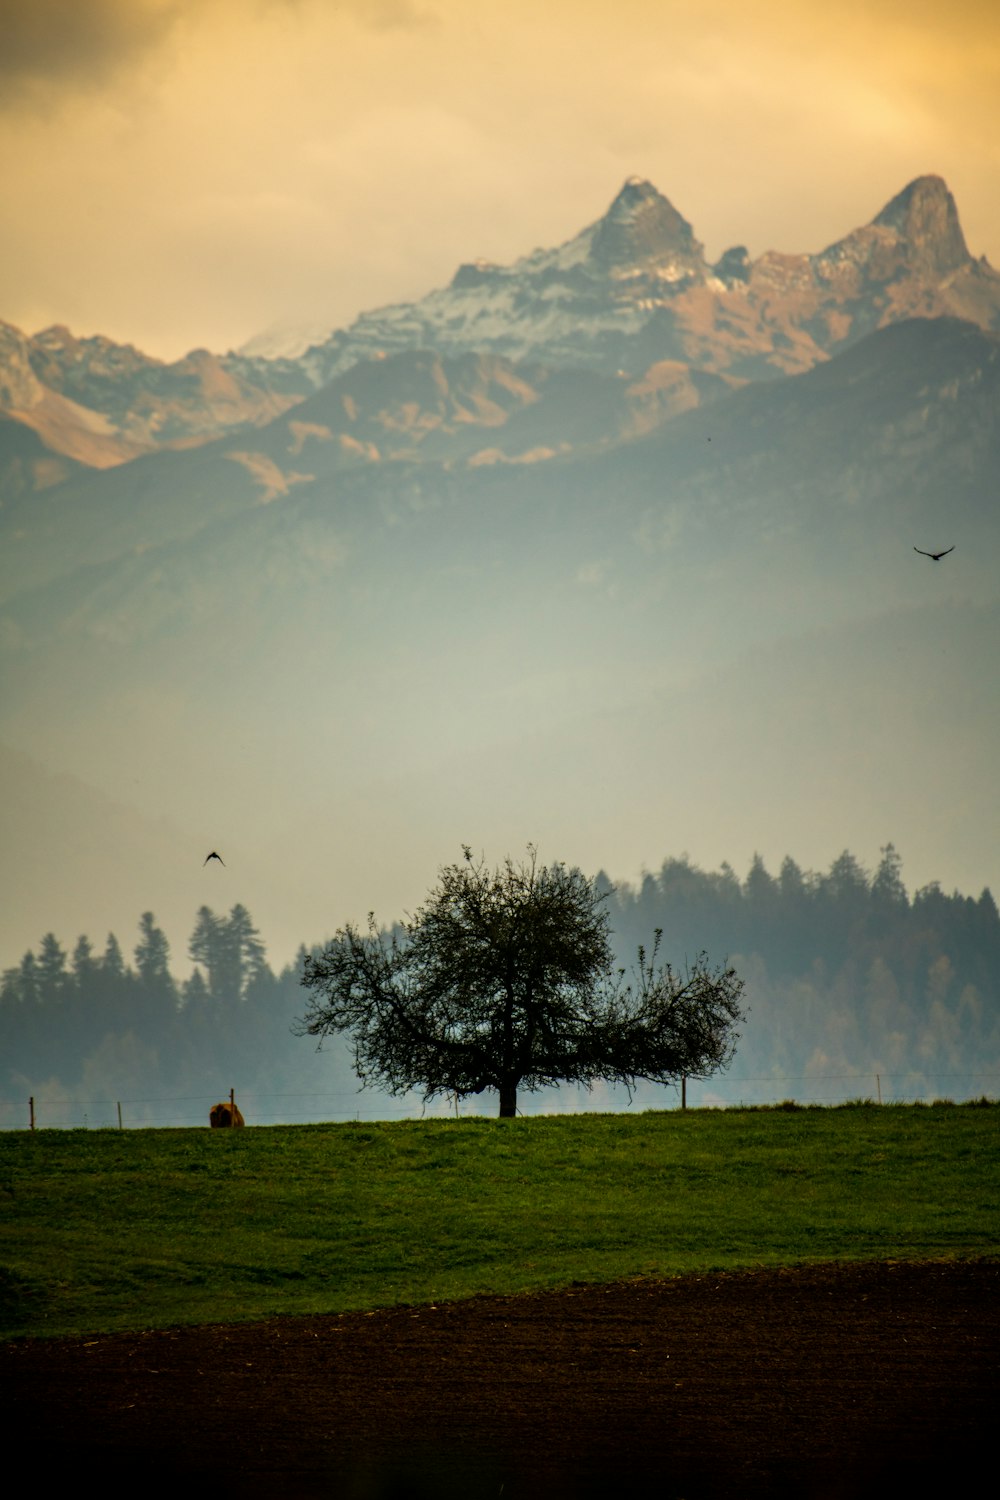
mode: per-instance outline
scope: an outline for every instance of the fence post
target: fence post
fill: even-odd
[[[117,1100],[117,1105],[118,1127],[120,1131],[122,1128],[122,1117],[121,1102]]]
[[[34,1098],[32,1095],[29,1099],[30,1128],[33,1132],[35,1129],[35,1119]]]
[[[686,1110],[686,1081],[687,1083],[686,1075],[682,1075],[681,1084],[681,1106],[682,1110]]]

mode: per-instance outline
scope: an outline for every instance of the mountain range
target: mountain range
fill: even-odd
[[[4,488],[43,488],[70,475],[73,463],[104,469],[144,453],[204,443],[235,429],[269,422],[358,364],[429,350],[441,355],[490,355],[556,372],[575,371],[641,383],[632,403],[645,407],[647,422],[709,399],[737,383],[803,372],[879,328],[912,316],[954,316],[1000,332],[1000,274],[967,250],[953,197],[940,177],[926,176],[911,182],[870,221],[816,255],[767,252],[753,261],[743,246],[734,246],[710,266],[690,224],[652,184],[636,177],[626,182],[603,217],[557,248],[535,251],[507,267],[477,261],[459,266],[450,285],[415,302],[378,309],[303,349],[283,335],[253,339],[241,352],[220,356],[200,349],[169,365],[101,336],[79,338],[58,326],[29,337],[6,323],[0,328],[0,471]],[[503,403],[481,410],[482,425],[499,425]]]
[[[952,197],[939,178],[919,177],[867,224],[816,256],[726,254],[709,266],[690,225],[648,182],[629,180],[603,217],[562,246],[503,267],[470,265],[418,303],[373,311],[304,350],[263,346],[165,364],[105,339],[0,327],[0,730],[9,795],[8,879],[19,891],[0,921],[0,963],[46,930],[124,928],[150,907],[167,928],[187,932],[208,880],[249,906],[281,958],[373,906],[392,919],[466,841],[499,857],[537,839],[546,855],[624,873],[687,848],[698,861],[786,852],[821,867],[846,843],[861,853],[891,839],[924,877],[994,885],[1000,708],[996,687],[1000,459],[1000,276],[967,250]],[[208,848],[223,850],[226,874],[200,867]],[[912,551],[954,545],[955,554],[933,564]],[[50,872],[87,869],[73,885]]]
[[[967,250],[953,198],[941,178],[925,176],[909,184],[872,221],[815,255],[768,252],[752,261],[744,245],[733,246],[710,266],[691,226],[649,182],[634,177],[626,182],[604,216],[557,249],[535,251],[508,268],[480,261],[460,266],[449,286],[415,303],[377,309],[299,355],[321,384],[366,354],[388,354],[404,348],[429,347],[451,353],[486,350],[517,360],[636,374],[662,359],[679,360],[696,369],[751,380],[802,371],[878,327],[909,316],[951,314],[995,330],[1000,328],[1000,276],[983,260],[975,260]],[[257,340],[246,353],[290,353],[279,344]]]

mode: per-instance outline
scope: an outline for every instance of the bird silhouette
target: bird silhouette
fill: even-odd
[[[211,851],[203,863],[203,868],[211,860],[217,860],[225,867],[225,863],[216,851]]]
[[[918,548],[914,547],[914,550],[920,554],[930,558],[936,562],[955,549],[954,545],[940,552],[928,552]]]

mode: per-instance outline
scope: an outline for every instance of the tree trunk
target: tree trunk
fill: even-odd
[[[515,1118],[516,1111],[517,1080],[501,1080],[499,1092],[500,1103],[499,1108],[499,1118]]]

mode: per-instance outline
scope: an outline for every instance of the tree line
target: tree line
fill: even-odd
[[[709,873],[683,858],[670,858],[638,883],[615,886],[601,873],[592,884],[605,900],[613,962],[630,971],[638,949],[662,929],[662,957],[681,972],[704,951],[732,966],[744,980],[747,1011],[731,1072],[735,1078],[777,1079],[879,1071],[905,1083],[910,1095],[948,1091],[931,1080],[950,1074],[997,1075],[982,1091],[1000,1092],[1000,914],[989,889],[976,897],[944,892],[936,882],[908,894],[896,850],[888,844],[872,873],[845,850],[824,873],[805,872],[788,856],[773,875],[756,856],[742,881],[728,865]],[[99,949],[84,935],[68,950],[51,931],[0,977],[0,1093],[21,1105],[29,1093],[79,1094],[85,1097],[218,1095],[231,1084],[263,1093],[357,1088],[350,1034],[333,1033],[320,1055],[301,1034],[312,991],[302,989],[303,976],[330,948],[301,948],[292,963],[274,972],[263,940],[246,908],[237,904],[226,915],[201,907],[187,946],[194,970],[183,982],[173,977],[169,941],[151,912],[142,913],[129,955],[113,933]]]
[[[739,1048],[738,1071],[743,1077],[795,1078],[878,1073],[891,1076],[907,1098],[946,1090],[946,1077],[976,1074],[984,1079],[984,1092],[1000,1092],[1000,914],[988,887],[976,897],[944,891],[936,881],[908,894],[898,851],[889,843],[871,873],[847,850],[823,873],[804,871],[788,856],[774,876],[757,855],[742,882],[728,865],[707,873],[684,858],[671,858],[637,886],[621,885],[611,895],[612,921],[621,943],[632,943],[651,925],[662,926],[671,957],[702,949],[729,954],[746,981],[750,1012]]]
[[[139,1100],[218,1094],[234,1084],[246,1088],[295,1089],[311,1078],[310,1060],[292,1045],[291,1025],[301,1005],[300,977],[306,950],[276,973],[268,963],[264,943],[246,907],[238,903],[226,915],[199,908],[187,952],[195,966],[187,980],[177,980],[170,969],[170,942],[151,911],[142,914],[130,962],[114,932],[109,935],[101,952],[83,935],[69,953],[51,932],[0,977],[0,1094],[21,1104],[28,1093]]]

